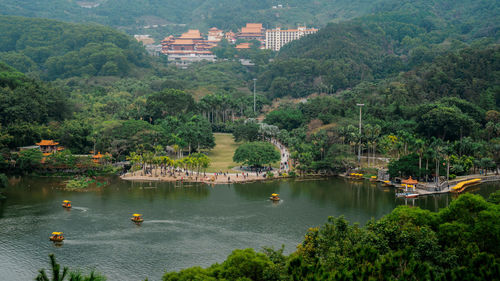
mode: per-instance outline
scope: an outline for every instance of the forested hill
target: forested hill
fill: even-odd
[[[25,73],[29,72],[44,79],[52,79],[76,76],[117,75],[127,75],[135,68],[148,66],[148,58],[142,46],[130,37],[125,34],[108,27],[97,25],[89,25],[65,23],[52,20],[5,16],[0,16],[0,60]]]
[[[33,143],[40,140],[40,137],[43,133],[41,127],[37,127],[38,124],[46,124],[52,121],[61,121],[70,116],[71,110],[66,94],[58,88],[53,87],[49,84],[29,78],[12,68],[0,62],[0,148],[8,144],[12,146],[18,146]]]
[[[353,18],[368,13],[373,9],[375,4],[384,0],[373,1],[365,0],[319,0],[315,1],[303,0],[280,1],[276,0],[187,0],[183,1],[175,0],[102,0],[80,1],[71,0],[67,1],[60,0],[16,1],[0,0],[0,14],[30,17],[48,18],[76,22],[93,22],[126,29],[148,25],[166,25],[185,24],[189,26],[205,29],[214,26],[225,29],[231,29],[235,31],[247,22],[261,22],[270,28],[277,26],[294,26],[298,24],[323,25],[332,20],[341,20]]]
[[[273,96],[278,97],[290,92],[293,96],[303,96],[319,90],[331,92],[352,87],[363,81],[371,81],[392,76],[402,71],[406,71],[425,62],[430,62],[437,56],[464,48],[472,44],[476,46],[484,46],[497,42],[500,37],[500,13],[495,1],[422,1],[405,1],[392,5],[379,3],[376,9],[377,13],[340,23],[331,23],[317,33],[289,43],[282,48],[277,59],[259,78],[261,90],[272,92]]]

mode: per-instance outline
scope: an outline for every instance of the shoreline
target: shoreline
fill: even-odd
[[[289,179],[293,178],[297,180],[315,180],[328,177],[338,177],[342,175],[336,174],[329,175],[319,174],[309,174],[301,176],[280,176],[275,174],[273,177],[263,177],[264,172],[257,176],[256,176],[254,171],[252,176],[249,172],[249,176],[242,177],[242,173],[238,173],[238,178],[235,173],[230,173],[225,175],[219,175],[215,178],[214,173],[204,176],[201,174],[197,178],[196,174],[186,177],[185,174],[175,176],[177,177],[169,176],[136,175],[129,173],[119,176],[121,180],[141,182],[153,182],[157,181],[164,182],[180,182],[195,183],[218,184],[250,183],[257,182]],[[228,176],[230,177],[230,181],[227,180]]]
[[[466,191],[468,187],[476,186],[480,185],[484,183],[496,182],[500,182],[500,176],[492,174],[487,176],[483,175],[469,175],[461,179],[450,181],[454,184],[444,187],[444,186],[439,190],[429,190],[429,188],[433,188],[433,184],[426,183],[424,184],[419,183],[415,189],[411,191],[418,194],[419,198],[421,196],[437,195],[450,193],[454,193],[458,194],[462,193]],[[477,183],[463,187],[462,191],[456,192],[452,192],[452,187],[459,183],[472,179],[473,178],[478,178],[482,180]],[[338,176],[349,180],[353,179],[346,174],[341,174]],[[392,187],[395,188],[402,188],[402,184],[394,184],[393,182]],[[370,180],[366,178],[358,179],[356,180],[360,181]],[[382,180],[378,180],[375,182],[383,184],[385,182]]]
[[[280,179],[290,178],[290,176],[283,176],[275,175],[272,177],[264,177],[265,173],[261,173],[258,177],[255,172],[249,173],[248,172],[248,176],[245,176],[241,173],[227,173],[226,175],[222,174],[215,175],[215,173],[208,174],[204,175],[200,173],[200,176],[195,173],[191,175],[187,176],[184,174],[177,174],[174,178],[174,176],[165,175],[161,176],[145,175],[136,175],[129,173],[120,176],[120,179],[130,181],[150,181],[173,182],[205,183],[208,184],[222,184],[245,183],[255,182],[262,181],[269,181],[273,180]]]

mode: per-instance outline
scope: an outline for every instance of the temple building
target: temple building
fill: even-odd
[[[208,60],[209,61],[214,61],[215,57],[210,50],[217,45],[217,42],[211,42],[203,38],[199,30],[189,30],[188,32],[184,33],[179,37],[175,37],[171,35],[161,41],[162,49],[162,53],[168,56],[168,60],[176,64],[177,65],[184,66],[196,61]],[[213,31],[215,35],[217,32]]]
[[[230,31],[228,32],[226,32],[224,36],[227,41],[232,44],[235,44],[236,40],[236,34],[234,32]]]
[[[250,49],[252,44],[250,43],[241,43],[235,46],[235,48],[239,50],[246,49]]]
[[[237,39],[248,40],[257,40],[263,42],[264,42],[265,38],[265,30],[262,25],[262,23],[247,23],[246,26],[241,28],[241,30],[236,36]]]
[[[223,31],[216,28],[217,27],[211,27],[208,32],[207,41],[212,42],[217,42],[221,41],[224,37],[224,33]]]
[[[155,40],[149,35],[134,35],[134,37],[136,40],[144,45],[150,45],[154,44]]]
[[[298,39],[306,35],[316,33],[319,29],[312,28],[308,29],[305,27],[299,27],[296,29],[291,29],[283,30],[279,28],[268,30],[265,33],[265,44],[266,42],[265,48],[277,51],[285,44]]]
[[[49,155],[58,151],[64,150],[64,148],[60,146],[58,142],[54,142],[53,140],[41,140],[41,142],[35,144],[40,148],[40,149],[45,156]]]

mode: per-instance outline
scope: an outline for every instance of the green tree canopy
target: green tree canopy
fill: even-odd
[[[241,145],[237,148],[233,156],[233,162],[241,163],[252,166],[261,166],[273,163],[279,161],[281,158],[280,154],[276,148],[271,143],[265,142],[249,142]]]

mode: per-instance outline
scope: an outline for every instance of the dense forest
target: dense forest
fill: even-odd
[[[149,67],[149,62],[141,45],[128,36],[111,28],[97,25],[78,25],[49,20],[4,16],[0,16],[0,59],[10,65],[23,72],[30,73],[43,79],[52,79],[76,76],[94,76],[117,75],[122,76],[128,74],[138,67]]]
[[[158,34],[158,29],[165,32],[180,31],[194,27],[204,30],[214,26],[222,29],[235,31],[245,25],[246,22],[262,22],[266,27],[285,26],[294,27],[298,24],[314,25],[319,27],[332,20],[338,21],[353,18],[371,12],[378,1],[368,1],[364,0],[348,1],[344,0],[330,1],[321,0],[312,2],[301,0],[288,1],[266,0],[250,1],[206,0],[191,0],[179,2],[175,0],[161,1],[156,0],[126,1],[109,0],[81,1],[38,1],[34,2],[22,1],[14,2],[1,0],[0,5],[0,14],[55,19],[73,22],[94,22],[123,29],[129,32],[141,32]],[[157,25],[157,27],[144,29],[143,27]]]
[[[401,5],[385,5],[378,9],[378,13],[339,23],[330,23],[317,33],[285,45],[279,52],[278,59],[268,65],[267,69],[259,74],[259,85],[261,90],[270,92],[276,97],[282,96],[285,92],[297,97],[302,97],[317,91],[329,93],[352,87],[363,81],[373,81],[393,76],[402,71],[407,71],[426,62],[432,62],[435,57],[473,45],[477,48],[494,43],[499,39],[498,8],[493,1],[461,2],[435,1],[411,1]],[[288,84],[291,89],[287,89]]]

